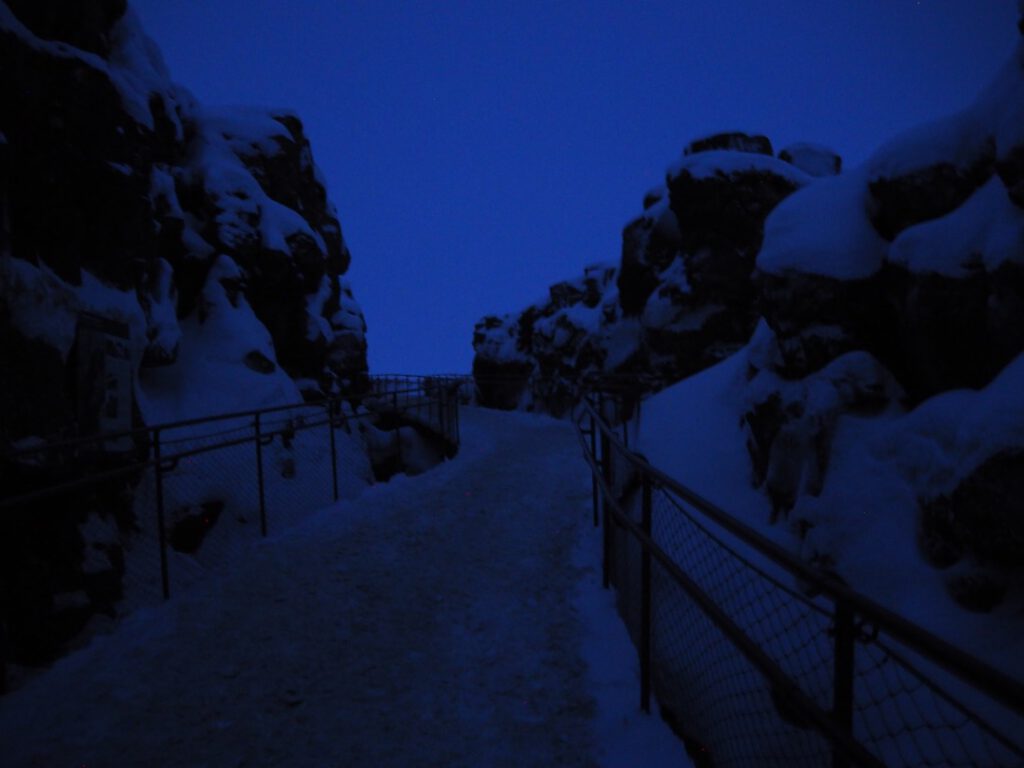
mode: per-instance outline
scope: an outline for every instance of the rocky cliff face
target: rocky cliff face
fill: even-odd
[[[171,81],[160,56],[123,0],[73,5],[12,0],[0,6],[1,104],[3,218],[0,305],[7,355],[18,355],[19,365],[3,365],[3,389],[9,403],[0,432],[5,440],[75,431],[76,405],[66,387],[78,313],[89,312],[125,324],[144,417],[174,416],[172,374],[187,347],[213,346],[221,363],[234,365],[235,387],[239,407],[338,391],[366,371],[363,318],[344,276],[349,260],[337,217],[316,168],[299,118],[285,111],[208,109]],[[215,280],[226,287],[237,332],[216,338],[207,325],[203,298]],[[202,388],[202,365],[193,359],[188,389]]]
[[[849,473],[851,455],[868,462],[872,451],[888,453],[901,466],[884,469],[902,498],[888,498],[886,513],[917,521],[917,543],[926,560],[947,571],[947,587],[961,604],[975,610],[991,610],[1019,580],[1017,566],[1024,557],[1024,501],[1016,477],[1024,444],[1022,357],[1024,350],[1024,205],[1019,194],[1019,158],[1024,156],[1024,45],[1020,44],[1001,71],[974,103],[958,113],[910,131],[883,145],[862,167],[803,189],[779,205],[766,222],[764,244],[757,260],[759,310],[767,322],[750,364],[750,397],[744,417],[755,480],[770,496],[776,515],[788,514],[809,532],[804,551],[824,563],[841,561],[843,546],[822,510],[824,498],[840,506],[840,486],[872,482]],[[844,426],[867,418],[881,436],[865,445],[841,445]]]
[[[287,111],[207,109],[171,80],[160,56],[124,0],[69,3],[40,0],[0,1],[0,364],[0,449],[122,427],[291,402],[360,389],[366,374],[365,321],[344,275],[351,259],[299,118]],[[113,612],[125,570],[124,541],[133,542],[141,524],[133,514],[132,489],[122,482],[101,485],[30,508],[5,509],[0,528],[0,657],[31,664],[50,660],[94,613]],[[0,471],[8,495],[44,469],[4,459]],[[96,351],[104,369],[84,365],[86,346]]]
[[[583,280],[552,287],[550,300],[512,316],[486,318],[476,326],[474,371],[492,404],[564,410],[581,377],[626,373],[641,391],[656,391],[736,354],[743,355],[744,380],[736,385],[735,408],[752,471],[734,483],[753,483],[770,502],[772,522],[788,521],[806,557],[844,574],[857,571],[851,551],[873,563],[871,548],[848,545],[861,537],[842,516],[845,509],[872,530],[870,513],[850,507],[853,496],[916,529],[916,545],[926,561],[945,571],[949,593],[970,610],[991,610],[1019,580],[1019,563],[1024,561],[1024,521],[1019,476],[1024,438],[1024,356],[1024,170],[1024,43],[975,102],[960,112],[895,138],[859,167],[843,171],[838,155],[816,145],[798,144],[772,157],[768,139],[727,133],[692,143],[667,174],[665,186],[646,195],[643,214],[625,227],[620,263],[589,270]],[[519,375],[519,385],[487,383],[486,374]]]
[[[654,389],[703,369],[740,348],[750,336],[758,316],[753,272],[766,217],[787,195],[840,168],[838,155],[809,143],[786,148],[775,157],[768,138],[730,132],[695,141],[685,148],[683,158],[667,171],[665,184],[645,194],[642,213],[624,228],[620,263],[587,268],[583,279],[552,286],[549,301],[531,307],[517,315],[485,318],[476,326],[474,370],[486,401],[505,407],[526,404],[559,412],[572,397],[568,383],[592,376],[624,375],[648,380]],[[486,381],[489,376],[521,378],[520,384]]]

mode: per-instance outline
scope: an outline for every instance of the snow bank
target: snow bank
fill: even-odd
[[[625,626],[617,612],[615,592],[601,588],[601,551],[595,531],[593,536],[582,536],[573,552],[572,564],[583,571],[572,603],[583,627],[582,654],[588,667],[588,683],[596,704],[595,733],[597,737],[600,768],[685,768],[692,765],[683,745],[658,715],[659,703],[652,698],[652,714],[646,715],[638,708],[639,670],[636,652]]]
[[[761,525],[769,520],[771,510],[767,498],[751,486],[750,461],[745,448],[745,437],[740,425],[747,365],[747,350],[744,350],[658,393],[643,403],[637,448],[653,465],[662,469],[715,504],[734,513],[750,525]]]

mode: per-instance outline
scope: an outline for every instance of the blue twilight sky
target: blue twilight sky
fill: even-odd
[[[618,260],[621,230],[690,139],[716,131],[735,129],[766,133],[777,148],[802,139],[831,145],[854,165],[893,133],[966,105],[1007,57],[1017,36],[1015,0],[590,0],[442,1],[324,0],[130,0],[162,50],[174,77],[204,102],[293,107],[303,119],[353,255],[350,277],[367,319],[370,366],[375,373],[469,371],[473,323],[484,314],[514,311],[543,297],[550,283],[577,276],[589,263]]]

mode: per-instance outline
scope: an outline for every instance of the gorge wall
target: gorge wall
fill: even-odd
[[[573,399],[567,384],[584,378],[621,376],[647,380],[647,389],[656,389],[695,372],[731,354],[747,342],[758,316],[753,265],[762,240],[765,217],[786,197],[821,176],[838,173],[842,162],[836,154],[817,145],[801,144],[783,149],[776,158],[768,138],[731,132],[692,142],[667,173],[665,183],[644,195],[642,213],[624,227],[620,262],[589,267],[582,278],[552,286],[549,300],[513,315],[486,317],[476,326],[474,370],[485,402],[505,408],[522,404],[559,412]],[[488,381],[488,377],[519,378],[520,382]]]
[[[158,51],[125,1],[5,0],[0,5],[0,389],[0,449],[3,453],[46,441],[360,391],[366,380],[366,323],[345,275],[351,258],[299,117],[285,110],[207,108],[171,79]],[[145,536],[155,539],[155,523],[132,510],[137,477],[12,509],[0,516],[0,659],[32,666],[58,656],[94,614],[115,615],[131,550]],[[3,455],[0,465],[5,497],[67,477],[58,471]],[[186,498],[168,515],[200,514],[215,521],[229,496]],[[369,465],[359,435],[341,436],[351,466]],[[233,525],[245,517],[235,511],[220,516]],[[91,368],[92,352],[100,357],[100,368]]]
[[[770,504],[770,520],[794,529],[794,546],[817,564],[846,576],[857,570],[843,537],[858,539],[848,501],[871,480],[854,473],[851,455],[880,475],[890,472],[899,497],[877,493],[877,515],[910,521],[916,540],[906,544],[943,575],[948,591],[962,607],[990,612],[1024,584],[1018,565],[1024,561],[1024,497],[1019,479],[1024,471],[1024,44],[1020,44],[978,99],[961,111],[895,137],[857,168],[845,169],[836,153],[808,143],[786,148],[774,157],[767,137],[724,133],[691,143],[660,186],[644,196],[644,213],[625,226],[619,262],[588,268],[582,278],[551,287],[549,300],[512,315],[484,317],[476,326],[474,371],[484,401],[498,407],[522,407],[564,414],[587,379],[627,382],[638,395],[652,394],[739,355],[742,380],[729,390],[739,427],[734,438],[745,443],[749,475],[729,480],[758,487]],[[847,442],[852,429],[879,430],[877,442],[866,448]],[[674,407],[700,409],[703,403],[675,401]],[[663,421],[672,413],[654,406]],[[858,553],[872,558],[868,543]]]
[[[128,326],[130,358],[144,416],[152,420],[179,413],[172,401],[204,388],[208,379],[229,379],[239,408],[338,391],[366,371],[364,320],[344,276],[351,259],[299,118],[285,111],[205,108],[170,79],[160,54],[123,0],[73,4],[13,0],[0,6],[0,65],[3,69],[0,127],[0,208],[3,212],[0,307],[6,357],[20,364],[3,366],[1,385],[9,401],[0,428],[3,440],[78,432],[76,404],[67,386],[78,313],[89,312]],[[174,369],[184,363],[192,365],[186,385]]]

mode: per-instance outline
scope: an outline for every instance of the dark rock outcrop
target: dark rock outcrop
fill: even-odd
[[[842,159],[840,155],[827,147],[810,143],[796,143],[788,146],[780,151],[778,158],[795,166],[808,175],[816,177],[838,175],[842,169]]]
[[[773,152],[771,141],[764,135],[751,135],[741,132],[723,132],[692,141],[684,149],[683,154],[686,156],[702,152],[716,150],[725,150],[754,153],[771,156]]]
[[[223,501],[217,500],[212,500],[201,503],[196,507],[189,507],[176,511],[173,516],[170,533],[170,544],[175,550],[188,554],[192,554],[199,550],[205,537],[215,526],[225,506]]]
[[[360,311],[342,277],[351,260],[299,119],[293,114],[258,110],[209,110],[169,79],[159,54],[123,1],[95,3],[10,3],[0,11],[0,65],[7,74],[0,85],[3,169],[4,279],[0,300],[7,335],[45,343],[21,369],[31,379],[8,394],[28,409],[36,391],[49,390],[42,378],[54,379],[47,346],[68,361],[68,331],[41,329],[32,316],[54,310],[64,316],[55,321],[73,331],[77,311],[96,311],[127,323],[132,331],[133,364],[138,368],[171,365],[176,361],[182,321],[198,311],[205,280],[217,256],[228,256],[241,270],[235,289],[270,333],[275,361],[293,378],[315,379],[324,393],[359,379],[366,370],[364,326]],[[116,307],[96,305],[95,292],[82,283],[97,279]],[[16,423],[4,423],[0,436],[12,440],[22,436]],[[47,294],[64,293],[60,306],[48,307]]]
[[[96,431],[99,410],[115,404],[103,391],[111,386],[83,368],[83,320],[118,329],[118,357],[122,399],[117,408],[122,428],[175,412],[174,403],[191,396],[188,416],[206,415],[193,409],[234,410],[361,388],[366,376],[365,320],[344,276],[351,259],[299,117],[282,111],[205,108],[170,79],[160,55],[124,1],[3,0],[0,4],[0,390],[5,398],[0,420],[0,448]],[[25,664],[51,659],[95,612],[110,612],[120,595],[124,561],[121,540],[135,535],[130,492],[138,474],[118,484],[5,514],[0,537],[0,624],[5,625],[7,656]],[[0,467],[6,495],[68,480],[70,466],[28,466],[5,457]],[[181,551],[195,551],[216,511],[207,507],[177,524],[171,537]],[[204,405],[203,396],[213,383],[228,391],[224,402]],[[101,468],[145,458],[145,445],[138,456],[101,457]],[[126,407],[133,391],[145,396]]]
[[[921,500],[920,524],[922,547],[929,559],[939,567],[948,567],[967,555],[985,565],[1014,569],[1024,562],[1024,517],[1021,513],[1020,501],[1024,496],[1024,448],[1010,448],[994,454],[962,479],[950,493]]]
[[[874,210],[872,220],[880,235],[890,241],[909,226],[945,215],[961,205],[991,174],[995,157],[989,146],[974,163],[964,168],[945,163],[919,169],[902,176],[876,178],[869,184]]]

